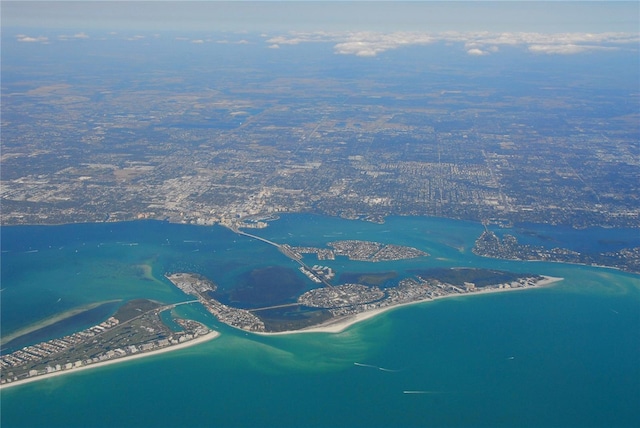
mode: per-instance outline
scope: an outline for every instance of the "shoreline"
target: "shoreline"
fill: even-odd
[[[46,379],[67,374],[76,373],[85,370],[106,366],[136,359],[144,358],[178,350],[183,349],[212,340],[221,335],[218,331],[213,330],[208,333],[186,342],[146,352],[126,356],[79,367],[57,371],[56,372],[30,377],[11,382],[5,383],[0,385],[0,390],[15,386],[21,385]]]
[[[388,311],[405,306],[431,302],[437,300],[456,297],[462,297],[485,294],[490,294],[513,291],[530,290],[551,285],[552,284],[564,280],[563,278],[540,275],[543,279],[537,282],[535,286],[529,287],[507,288],[494,288],[463,294],[451,294],[444,296],[438,296],[432,299],[411,301],[367,311],[332,319],[322,324],[297,330],[278,332],[251,332],[254,334],[265,336],[269,336],[312,333],[338,333],[342,332],[352,325],[371,318]]]

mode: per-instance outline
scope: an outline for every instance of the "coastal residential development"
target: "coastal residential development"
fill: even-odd
[[[166,326],[159,317],[160,313],[181,304],[194,303],[190,302],[168,305],[164,305],[148,300],[140,299],[131,301],[122,306],[115,315],[103,322],[73,334],[24,347],[11,353],[0,356],[0,385],[11,383],[48,374],[80,368],[125,357],[169,348],[187,343],[210,333],[209,329],[201,323],[188,319],[177,318],[173,320],[181,327],[181,331],[173,331]]]
[[[314,289],[302,295],[299,299],[299,303],[307,306],[327,309],[335,317],[354,315],[368,311],[391,307],[402,304],[431,300],[447,297],[492,291],[502,291],[529,288],[548,283],[550,278],[537,276],[523,277],[512,281],[480,287],[472,282],[464,282],[462,286],[449,283],[445,283],[433,278],[425,278],[418,276],[401,280],[397,286],[383,290],[377,287],[369,287],[357,284],[347,284],[329,289]]]
[[[338,317],[351,316],[369,311],[392,307],[397,305],[431,300],[448,297],[486,292],[494,292],[529,288],[547,284],[558,279],[534,275],[515,275],[510,273],[477,269],[451,269],[446,271],[456,270],[455,279],[445,282],[439,279],[442,275],[442,271],[433,271],[433,277],[420,274],[400,280],[397,286],[384,288],[351,283],[334,286],[315,288],[300,295],[296,302],[248,310],[236,308],[223,304],[214,298],[212,292],[216,290],[216,285],[195,273],[176,273],[166,276],[171,282],[186,293],[193,295],[221,322],[242,330],[254,332],[272,332],[281,331],[268,328],[269,320],[268,310],[279,308],[298,309],[307,313],[319,311],[330,315],[325,317],[317,316],[323,325],[335,322]],[[487,278],[487,274],[498,279],[489,284],[472,282],[471,278]],[[318,324],[311,325],[300,323],[297,328],[288,327],[292,330],[316,328]],[[445,275],[451,279],[455,276]]]
[[[560,247],[550,248],[519,243],[515,236],[506,233],[501,240],[493,231],[485,230],[475,243],[473,250],[475,254],[486,257],[515,260],[535,260],[612,267],[633,273],[640,273],[640,247],[626,248],[616,251],[597,253],[585,253]]]
[[[334,260],[336,256],[345,256],[354,261],[368,261],[373,262],[401,260],[427,256],[430,254],[415,248],[391,244],[387,245],[378,242],[357,240],[346,240],[344,241],[334,241],[327,244],[331,249],[323,248],[283,245],[289,253],[294,254],[297,258],[301,258],[301,254],[316,254],[319,260]]]
[[[241,309],[225,305],[213,298],[211,293],[215,291],[217,287],[214,283],[208,280],[200,275],[192,273],[173,273],[166,276],[173,284],[187,294],[197,297],[199,302],[211,313],[222,322],[241,329],[251,331],[265,331],[264,323],[257,317],[248,311]]]

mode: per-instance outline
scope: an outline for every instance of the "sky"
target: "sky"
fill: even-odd
[[[638,2],[579,2],[575,1],[559,2],[500,1],[496,2],[472,1],[418,1],[404,2],[286,1],[282,2],[262,1],[21,1],[2,1],[2,27],[25,27],[45,29],[61,28],[88,31],[95,30],[128,31],[186,31],[190,30],[213,31],[376,31],[384,32],[403,31],[438,32],[447,31],[516,31],[541,32],[638,32],[640,9]]]

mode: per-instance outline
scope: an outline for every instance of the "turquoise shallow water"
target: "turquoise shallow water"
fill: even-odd
[[[578,427],[640,426],[640,277],[612,270],[559,264],[512,262],[478,258],[469,251],[483,227],[478,224],[439,219],[393,218],[381,225],[321,217],[297,215],[284,217],[257,234],[284,243],[319,246],[336,239],[367,239],[415,246],[430,253],[432,257],[413,261],[373,264],[344,261],[324,262],[339,271],[379,271],[438,266],[478,266],[564,277],[563,283],[544,289],[454,298],[400,308],[353,326],[340,334],[303,334],[263,337],[240,332],[220,324],[196,307],[179,309],[221,330],[222,336],[203,345],[153,357],[71,374],[1,391],[2,426],[155,427],[195,426],[284,427],[316,426],[373,427],[429,426]],[[187,299],[161,276],[164,272],[185,269],[198,271],[229,288],[246,270],[270,265],[293,266],[276,249],[222,229],[147,222],[139,223],[2,228],[2,326],[4,335],[60,312],[93,302],[144,297],[170,302]]]

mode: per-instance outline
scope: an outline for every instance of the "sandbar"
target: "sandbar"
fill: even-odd
[[[479,289],[475,292],[462,294],[451,294],[430,299],[424,300],[419,300],[392,305],[363,312],[331,319],[324,323],[298,330],[278,332],[254,332],[254,334],[265,335],[281,335],[311,333],[340,333],[352,325],[376,316],[384,312],[389,311],[404,306],[426,303],[441,299],[457,297],[465,297],[483,294],[525,290],[530,290],[549,285],[565,279],[563,278],[541,275],[543,279],[536,282],[535,286],[529,287],[505,288],[499,288]]]
[[[67,369],[10,382],[0,385],[0,389],[3,389],[32,382],[38,381],[58,376],[77,372],[81,371],[129,361],[136,359],[150,357],[150,356],[170,352],[189,347],[209,341],[219,336],[221,334],[215,330],[186,342],[149,351],[112,359],[75,368]]]
[[[77,315],[91,310],[103,305],[122,301],[117,299],[118,300],[112,300],[89,304],[81,307],[75,308],[53,316],[49,317],[38,322],[25,327],[5,336],[3,335],[0,339],[0,345],[3,345],[11,341],[20,337],[44,328]]]

